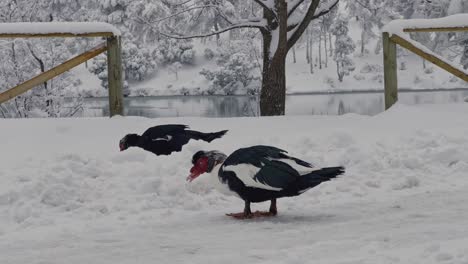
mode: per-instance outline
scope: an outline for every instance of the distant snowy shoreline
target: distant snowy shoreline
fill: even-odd
[[[324,95],[331,94],[329,95],[338,94],[355,94],[378,93],[384,93],[384,89],[370,89],[368,90],[344,90],[322,91],[300,92],[285,93],[288,96],[313,95]],[[134,95],[124,97],[126,98],[142,98],[163,97],[167,98],[174,97],[257,97],[258,95],[241,94],[229,95],[216,94],[212,95],[204,94],[195,94],[191,95],[177,94],[163,94],[159,95]],[[468,91],[468,88],[445,88],[423,89],[399,88],[399,92],[405,93],[420,92],[439,92],[462,91]],[[97,98],[95,99],[104,98],[108,97],[104,95],[102,96],[87,96],[84,98]],[[72,97],[65,97],[68,98],[74,98]]]

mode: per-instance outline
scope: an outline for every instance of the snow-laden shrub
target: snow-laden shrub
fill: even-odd
[[[454,83],[459,81],[460,79],[456,76],[452,76],[449,78],[449,82]]]
[[[383,71],[383,66],[376,64],[369,64],[367,63],[361,68],[360,73],[366,74],[369,73],[382,73]]]
[[[420,83],[423,81],[421,79],[417,74],[414,78],[413,83],[416,84]]]
[[[261,78],[255,74],[258,64],[250,59],[249,56],[240,52],[231,55],[228,60],[215,70],[210,70],[204,69],[199,73],[202,75],[208,80],[213,82],[208,90],[208,94],[224,94],[228,95],[239,94],[256,94],[260,87],[252,87],[252,82]],[[222,61],[224,63],[224,57]]]
[[[408,69],[407,68],[406,62],[402,62],[401,61],[399,70],[403,71]]]
[[[335,82],[334,78],[333,78],[329,76],[325,76],[324,79],[324,83],[328,85],[329,87],[334,89],[335,88],[336,88]]]
[[[192,48],[188,49],[182,50],[182,52],[180,56],[180,63],[185,64],[193,64],[194,62],[195,55],[195,51]]]
[[[171,64],[175,62],[179,62],[183,64],[193,64],[195,57],[195,52],[193,49],[193,45],[190,40],[163,39],[158,43],[157,57],[160,63],[167,65],[167,64]]]
[[[154,52],[148,48],[140,47],[130,42],[124,44],[122,48],[122,58],[125,81],[142,81],[157,71],[157,65],[155,56],[155,52]],[[96,75],[101,81],[101,86],[107,89],[108,85],[107,58],[105,55],[100,55],[93,59],[88,69],[92,73]],[[124,82],[124,95],[129,95],[128,84]]]
[[[360,74],[355,74],[354,76],[353,74],[353,78],[358,81],[366,80],[364,79],[366,78],[362,75]]]
[[[379,74],[381,73],[378,74],[374,76],[373,76],[371,80],[379,83],[383,83],[384,78],[383,74]]]
[[[128,43],[124,49],[122,54],[124,65],[125,76],[126,80],[135,81],[142,81],[148,76],[157,71],[157,67],[156,59],[153,55],[154,53],[150,49],[146,48],[139,47],[133,43]]]
[[[427,67],[424,69],[424,73],[427,74],[432,74],[434,72],[434,68],[432,67]]]
[[[208,60],[212,60],[215,56],[215,52],[211,49],[210,48],[206,48],[204,51],[204,58]]]
[[[175,76],[175,80],[176,80],[180,79],[178,77],[178,73],[182,67],[182,64],[179,62],[174,62],[174,63],[168,66],[168,72],[173,73]]]

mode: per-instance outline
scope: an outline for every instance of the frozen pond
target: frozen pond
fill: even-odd
[[[258,98],[250,96],[208,96],[173,96],[139,97],[125,98],[125,114],[131,116],[160,117],[196,116],[213,117],[226,117],[255,116],[259,115]],[[286,101],[286,115],[335,115],[347,113],[355,113],[367,115],[374,115],[384,110],[384,99],[383,92],[352,92],[354,93],[303,94],[288,95]],[[468,96],[468,89],[463,90],[406,91],[399,91],[399,102],[406,104],[422,104],[463,102],[464,98]],[[108,116],[108,98],[86,98],[82,116],[89,117]]]

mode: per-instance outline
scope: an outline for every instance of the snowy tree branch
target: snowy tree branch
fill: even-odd
[[[305,0],[295,0],[297,1],[288,5],[288,17],[290,17],[294,12]]]
[[[151,21],[148,21],[148,23],[158,23],[169,19],[180,15],[184,13],[186,13],[190,11],[198,9],[210,8],[219,8],[218,6],[214,5],[205,5],[203,6],[196,6],[188,8],[178,12],[166,17]]]
[[[169,1],[161,0],[160,1],[167,6],[172,7],[182,6],[192,1],[193,0],[187,0],[180,3],[170,3]]]
[[[220,34],[234,29],[241,28],[254,28],[263,29],[266,27],[262,24],[258,23],[259,24],[251,23],[248,23],[244,24],[238,24],[216,31],[205,34],[193,35],[189,36],[185,36],[182,34],[171,35],[171,34],[160,32],[161,35],[169,38],[178,39],[185,39],[202,38]]]
[[[293,30],[293,27],[289,27],[291,31],[294,30],[289,37],[288,42],[288,49],[292,48],[297,41],[298,41],[300,37],[307,28],[312,20],[320,17],[329,13],[332,9],[336,7],[339,1],[340,0],[334,0],[331,4],[326,7],[322,8],[316,13],[320,0],[312,0],[312,1],[307,11],[302,20],[299,20],[297,26]]]
[[[274,9],[274,6],[269,6],[262,0],[253,0],[254,2],[258,4],[262,7],[263,7],[265,11],[266,11],[271,15],[276,18],[277,18],[277,15]]]

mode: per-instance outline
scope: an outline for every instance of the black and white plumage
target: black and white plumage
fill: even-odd
[[[309,163],[286,154],[287,152],[278,148],[269,146],[255,146],[236,150],[229,157],[217,151],[199,151],[193,156],[192,161],[194,165],[188,178],[191,181],[198,177],[201,173],[210,172],[216,176],[221,184],[228,190],[234,193],[245,201],[244,213],[228,215],[238,218],[248,218],[256,216],[269,216],[277,214],[276,202],[276,198],[296,196],[322,183],[338,176],[344,173],[344,167],[315,168]],[[271,204],[269,212],[260,212],[252,213],[250,209],[250,203],[267,201],[270,200]]]
[[[152,127],[146,130],[141,136],[137,134],[128,134],[119,141],[120,152],[130,147],[138,147],[151,152],[157,155],[168,155],[174,152],[181,151],[183,146],[188,143],[191,139],[198,140],[202,140],[208,142],[221,137],[226,134],[227,130],[211,133],[206,133],[190,130],[188,130],[186,125],[174,124],[170,124],[166,125],[161,125]]]

